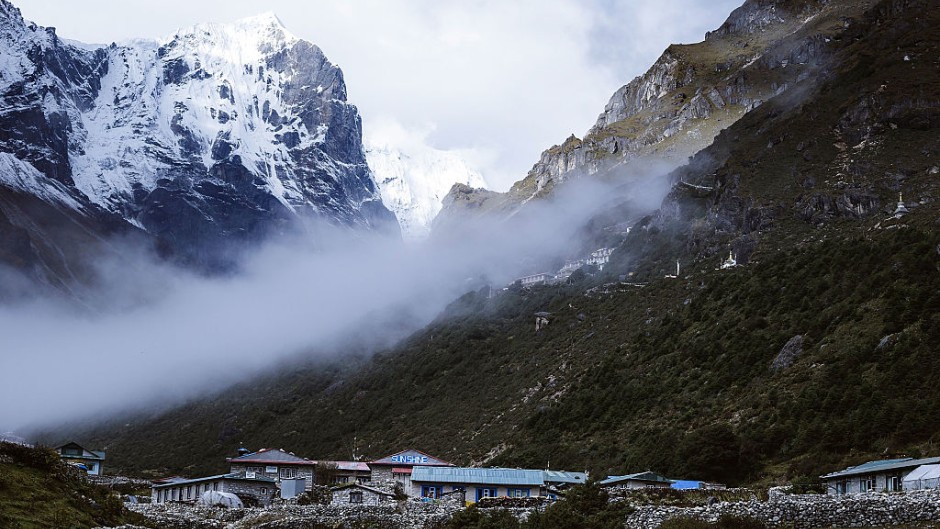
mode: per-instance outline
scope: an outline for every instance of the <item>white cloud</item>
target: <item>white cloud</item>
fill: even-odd
[[[516,0],[477,0],[469,2],[428,0],[362,0],[351,2],[320,0],[270,0],[261,7],[256,0],[163,0],[157,9],[150,0],[23,0],[18,3],[25,17],[42,25],[57,27],[61,36],[89,42],[111,42],[136,37],[155,38],[172,34],[177,28],[201,22],[226,22],[267,10],[276,12],[292,32],[319,45],[330,59],[345,70],[350,101],[360,106],[365,128],[385,118],[421,130],[432,127],[427,142],[439,149],[461,149],[479,155],[474,161],[494,188],[504,189],[525,175],[542,151],[573,133],[581,135],[591,126],[614,90],[645,70],[669,43],[700,41],[705,31],[718,27],[739,0]]]

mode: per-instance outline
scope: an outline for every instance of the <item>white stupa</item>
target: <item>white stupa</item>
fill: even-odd
[[[894,212],[894,218],[900,218],[909,212],[905,205],[904,206],[903,198],[901,193],[899,193],[899,198],[897,206]]]
[[[733,251],[729,251],[729,255],[727,259],[720,265],[720,269],[725,269],[732,268],[738,265],[735,257]]]

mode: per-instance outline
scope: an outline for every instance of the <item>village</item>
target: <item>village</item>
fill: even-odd
[[[348,461],[308,459],[282,449],[264,448],[254,452],[242,447],[235,456],[224,459],[230,472],[211,476],[195,477],[169,476],[152,481],[150,498],[135,498],[136,502],[156,504],[187,504],[235,508],[248,507],[267,507],[279,502],[295,501],[303,495],[313,493],[318,502],[335,506],[366,507],[405,501],[428,503],[447,502],[459,508],[502,498],[547,503],[562,498],[571,487],[593,482],[615,495],[633,490],[668,489],[679,491],[710,491],[716,495],[729,489],[724,484],[690,479],[671,479],[652,471],[592,478],[588,472],[545,469],[462,467],[415,449],[407,449],[370,461],[352,460]],[[940,456],[923,458],[903,457],[870,461],[838,471],[819,475],[820,496],[839,498],[880,493],[900,494],[927,490],[940,493]],[[104,475],[105,452],[87,449],[71,441],[55,449],[62,459],[93,476]]]

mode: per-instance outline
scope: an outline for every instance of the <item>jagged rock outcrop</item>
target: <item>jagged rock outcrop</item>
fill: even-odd
[[[342,71],[330,63],[319,48],[290,34],[274,15],[263,15],[224,25],[208,24],[187,29],[162,42],[140,41],[105,47],[87,47],[62,41],[53,30],[24,21],[18,9],[5,0],[0,0],[0,46],[4,58],[0,66],[0,150],[63,186],[55,189],[88,206],[78,215],[115,216],[158,239],[162,248],[182,260],[210,267],[227,265],[240,246],[289,229],[297,219],[311,217],[354,228],[398,233],[394,216],[384,206],[362,150],[361,123],[356,107],[348,103]],[[2,171],[0,185],[41,197],[49,183],[34,179],[26,185]]]

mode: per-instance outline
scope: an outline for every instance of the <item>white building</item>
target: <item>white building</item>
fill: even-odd
[[[524,287],[537,285],[546,283],[550,279],[554,276],[552,274],[544,273],[539,273],[520,278],[518,280]]]
[[[586,259],[586,263],[595,265],[602,271],[604,267],[609,261],[610,256],[613,252],[614,248],[601,248],[592,252],[590,258]]]

